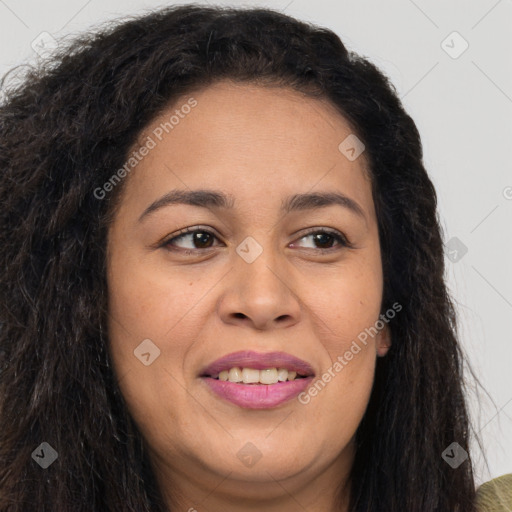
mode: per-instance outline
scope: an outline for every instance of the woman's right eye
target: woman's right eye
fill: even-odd
[[[195,250],[208,249],[212,247],[211,242],[215,239],[217,239],[216,235],[211,231],[204,229],[190,229],[188,228],[177,235],[165,241],[162,246],[172,251],[172,247],[176,247],[187,250]],[[178,246],[177,241],[186,241],[184,245]]]

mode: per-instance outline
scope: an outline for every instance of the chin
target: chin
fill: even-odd
[[[212,470],[226,475],[230,474],[229,478],[250,484],[267,483],[271,480],[284,480],[293,478],[307,470],[313,462],[305,459],[299,444],[297,447],[290,445],[284,447],[280,450],[273,448],[259,450],[254,444],[247,442],[231,456],[224,457],[213,465]]]

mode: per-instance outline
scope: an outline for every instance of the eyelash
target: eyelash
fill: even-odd
[[[164,248],[170,251],[173,251],[172,242],[183,238],[188,235],[196,233],[206,233],[218,239],[214,232],[208,229],[197,226],[196,227],[186,228],[180,231],[171,238],[164,241],[160,247]],[[344,248],[352,248],[353,246],[349,240],[343,235],[336,230],[312,228],[301,236],[299,240],[308,236],[315,234],[326,234],[335,239],[341,246],[337,249]],[[310,250],[323,254],[337,250],[336,246],[329,248],[314,248]],[[214,247],[208,247],[203,249],[198,248],[190,249],[185,249],[177,248],[186,252],[186,254],[191,254],[197,251],[205,251]]]

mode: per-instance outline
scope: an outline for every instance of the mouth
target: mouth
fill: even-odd
[[[251,351],[244,351],[231,354],[215,361],[202,370],[199,376],[216,396],[240,407],[254,409],[263,409],[277,406],[291,399],[305,389],[312,381],[315,374],[310,364],[303,360],[284,352],[258,353]]]
[[[305,361],[285,352],[258,353],[253,351],[240,351],[225,356],[214,361],[201,371],[199,376],[236,383],[251,384],[264,384],[268,385],[315,376],[312,366]]]
[[[247,385],[272,385],[281,382],[293,381],[305,378],[308,375],[300,374],[296,371],[276,367],[259,370],[254,368],[240,367],[235,366],[228,370],[224,370],[219,373],[211,375],[206,374],[201,377],[209,377],[215,380]]]

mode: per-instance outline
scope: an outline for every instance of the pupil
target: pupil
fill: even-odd
[[[209,234],[208,233],[200,232],[194,234],[194,242],[199,244],[206,243],[207,245],[207,239],[209,236]]]
[[[322,243],[321,237],[322,238],[323,236],[324,240],[324,243],[328,243],[329,242],[325,242],[325,238],[329,239],[332,238],[331,235],[326,234],[322,233],[316,235],[316,241]]]

